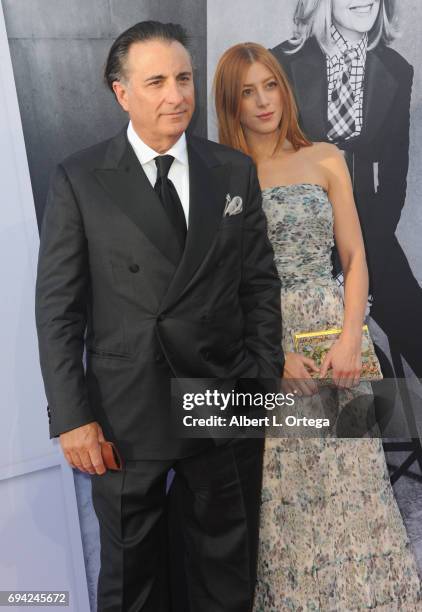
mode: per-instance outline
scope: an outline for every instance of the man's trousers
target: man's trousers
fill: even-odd
[[[236,438],[218,446],[213,446],[193,456],[175,460],[149,460],[127,461],[122,472],[108,471],[103,475],[92,475],[92,494],[95,511],[99,520],[101,547],[101,566],[98,584],[98,612],[169,612],[169,595],[167,566],[166,493],[166,478],[170,468],[176,469],[185,551],[185,564],[190,612],[249,612],[252,608],[256,570],[260,499],[261,495],[263,439]]]

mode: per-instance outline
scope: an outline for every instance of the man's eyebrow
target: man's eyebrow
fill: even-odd
[[[157,75],[154,75],[145,79],[145,83],[146,82],[154,80],[161,80],[165,78],[165,76],[161,74]]]
[[[147,82],[157,80],[163,80],[167,77],[166,76],[162,74],[156,74],[158,75],[153,75],[144,80]],[[192,75],[192,71],[184,71],[182,72],[177,74],[177,78],[179,78],[185,76],[190,76]]]

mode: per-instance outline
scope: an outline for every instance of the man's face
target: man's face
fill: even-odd
[[[332,15],[333,21],[339,31],[344,35],[346,39],[354,40],[356,36],[361,37],[365,32],[369,32],[372,28],[377,18],[380,6],[380,0],[332,0]]]
[[[130,46],[124,67],[125,79],[114,82],[113,87],[117,98],[123,109],[127,111],[138,135],[153,148],[161,143],[176,141],[189,125],[195,106],[192,66],[189,52],[177,41],[163,41],[158,39],[135,43]]]

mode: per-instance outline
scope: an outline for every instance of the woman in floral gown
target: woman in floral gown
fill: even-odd
[[[286,355],[284,380],[293,382],[305,404],[319,401],[311,373],[324,377],[330,368],[335,387],[324,400],[324,410],[339,411],[364,383],[359,383],[361,368],[361,335],[368,290],[368,277],[363,244],[350,178],[342,153],[333,144],[309,142],[298,126],[295,103],[284,73],[270,52],[260,45],[245,43],[230,48],[220,59],[214,81],[220,141],[251,155],[257,164],[269,234],[282,284],[283,347]],[[378,438],[337,438],[329,435],[321,438],[267,438],[264,459],[259,558],[254,612],[376,610],[409,612],[422,609],[420,581],[403,522],[391,488],[381,442]],[[293,332],[319,330],[342,326],[342,335],[332,346],[319,370],[314,361],[294,352]],[[334,237],[339,252],[345,279],[344,298],[332,276],[331,253]]]

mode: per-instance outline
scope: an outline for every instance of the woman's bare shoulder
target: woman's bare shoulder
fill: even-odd
[[[334,144],[325,142],[314,142],[308,149],[307,153],[308,157],[308,161],[317,172],[321,175],[320,179],[327,187],[328,191],[333,183],[337,183],[339,180],[343,182],[348,175],[347,166],[345,161],[343,152]]]
[[[339,148],[334,144],[326,142],[313,142],[311,147],[307,147],[307,152],[310,156],[314,157],[316,161],[327,158],[343,158],[343,154]]]
[[[312,161],[322,169],[330,174],[333,173],[341,177],[345,172],[347,167],[345,163],[344,153],[334,144],[325,142],[316,142],[309,148],[312,156]]]

